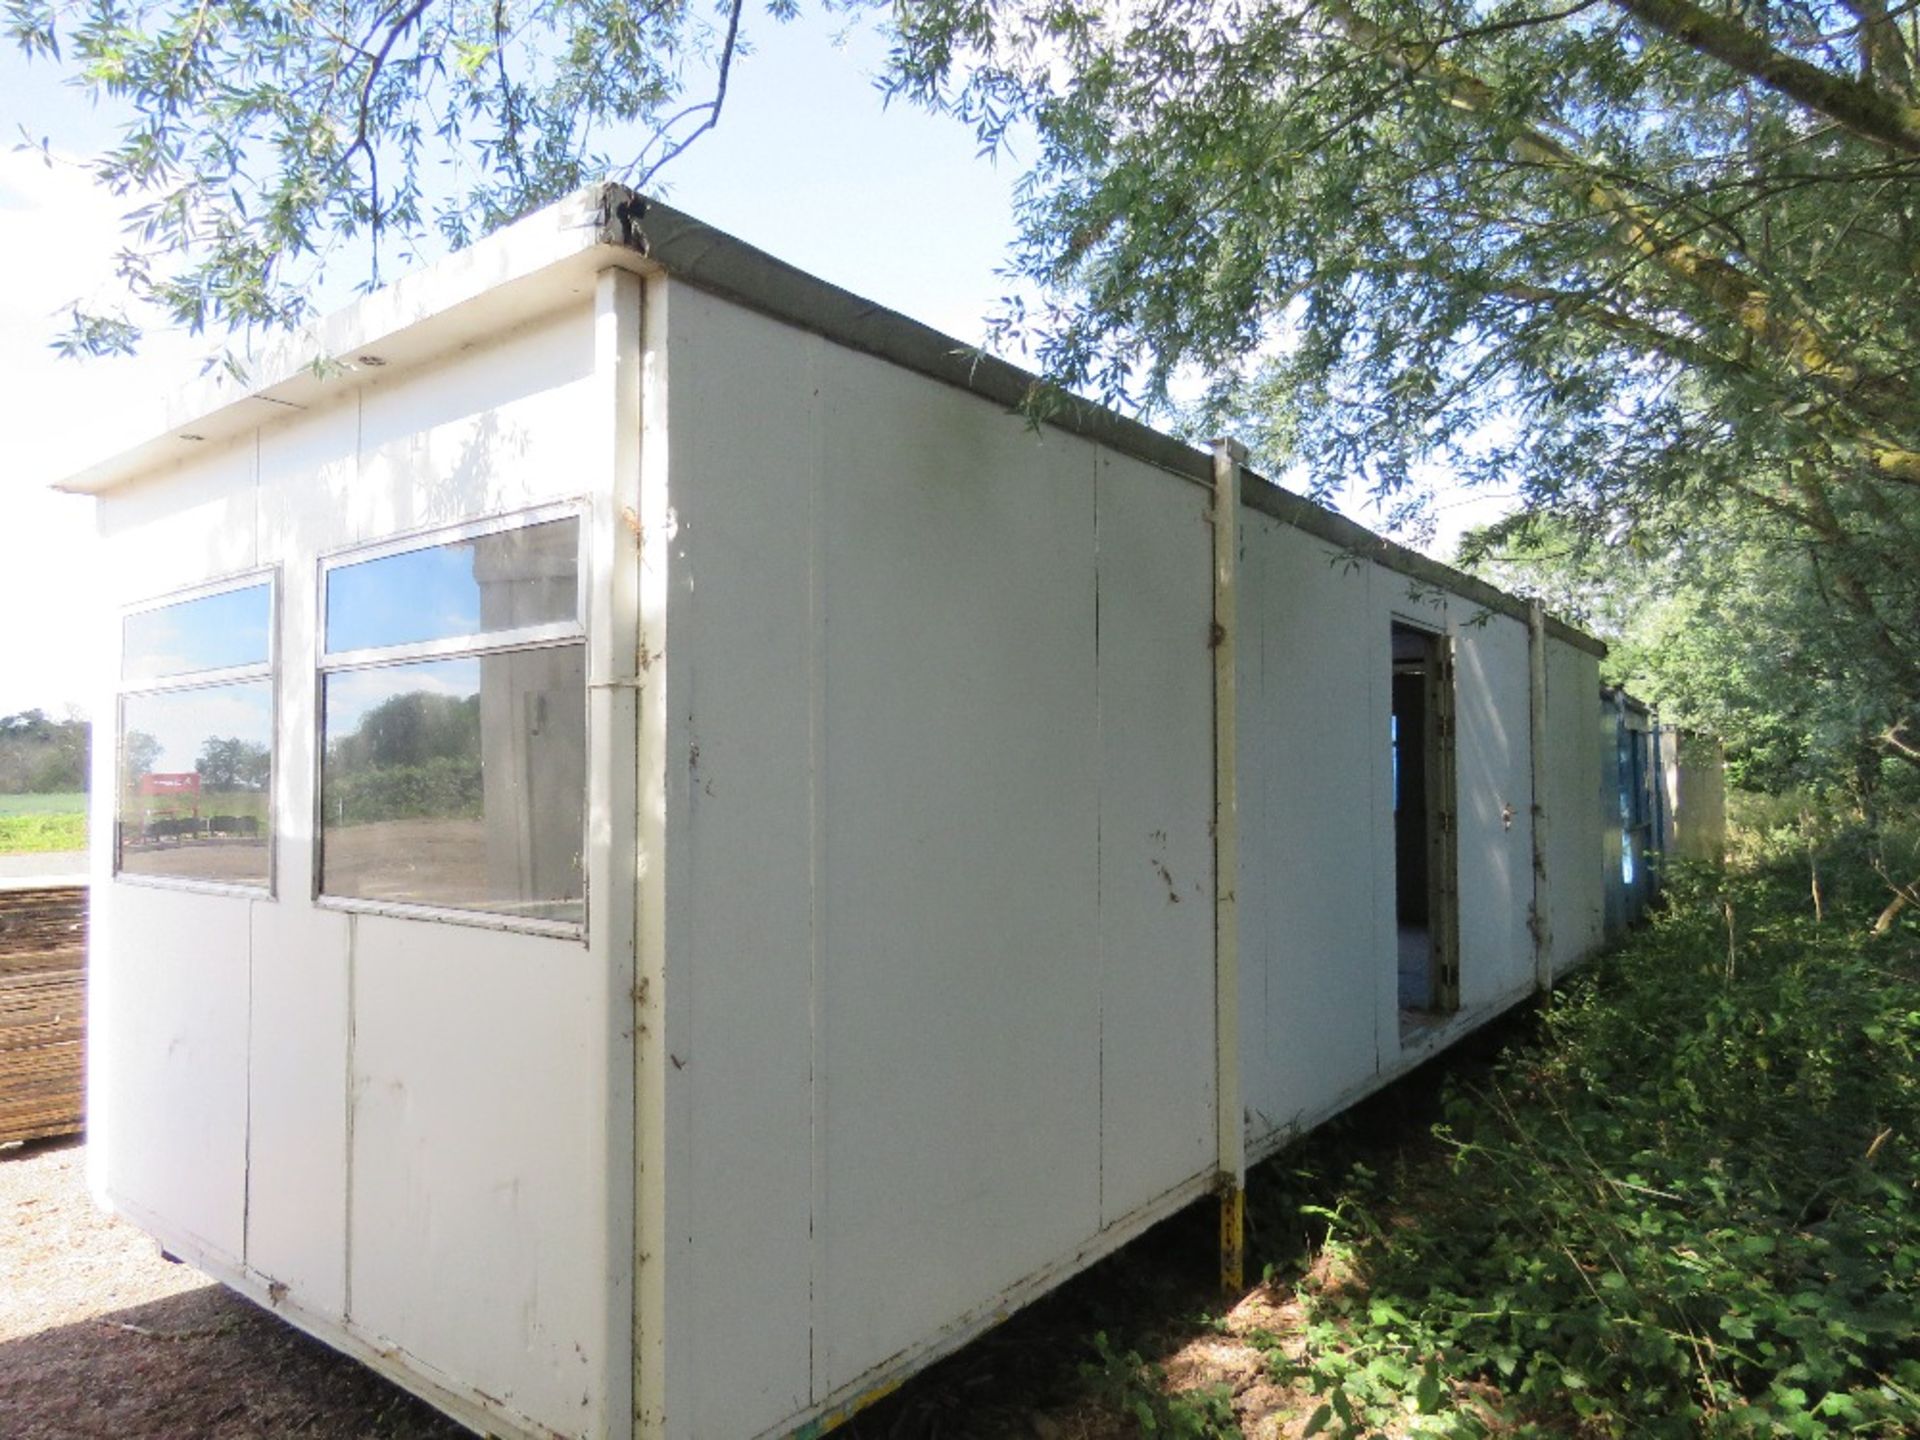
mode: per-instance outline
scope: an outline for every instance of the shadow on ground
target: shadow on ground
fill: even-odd
[[[332,1351],[230,1291],[212,1283],[192,1291],[0,1343],[0,1414],[7,1440],[189,1440],[253,1440],[257,1437],[305,1437],[309,1440],[454,1440],[467,1432],[358,1364]]]
[[[1357,1160],[1382,1173],[1428,1145],[1444,1077],[1479,1070],[1532,1020],[1525,1009],[1468,1039],[1257,1169],[1250,1178],[1250,1280],[1271,1274],[1225,1322],[1218,1287],[1214,1202],[1199,1201],[860,1414],[838,1433],[852,1440],[1114,1440],[1144,1433],[1117,1381],[1139,1370],[1112,1358],[1136,1354],[1176,1385],[1218,1386],[1228,1392],[1245,1434],[1263,1440],[1300,1435],[1313,1406],[1308,1395],[1276,1380],[1261,1351],[1244,1343],[1248,1332],[1280,1333],[1295,1315],[1292,1283],[1312,1260],[1320,1237],[1299,1206],[1334,1188]],[[468,1432],[372,1372],[218,1284],[208,1285],[0,1342],[0,1433],[8,1440],[455,1440]],[[75,1148],[57,1143],[0,1157],[0,1164]]]

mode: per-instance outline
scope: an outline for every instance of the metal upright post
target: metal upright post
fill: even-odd
[[[1223,1291],[1236,1296],[1244,1287],[1245,1137],[1239,1063],[1239,962],[1236,888],[1238,876],[1236,689],[1236,589],[1242,468],[1248,452],[1237,441],[1216,440],[1213,449],[1213,533],[1214,549],[1213,624],[1215,779],[1214,812],[1217,1147],[1220,1202],[1220,1275]]]

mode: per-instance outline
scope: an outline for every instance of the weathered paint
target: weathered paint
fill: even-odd
[[[1455,780],[1459,893],[1460,997],[1462,1008],[1479,1008],[1532,986],[1535,972],[1532,938],[1526,922],[1532,898],[1532,765],[1528,707],[1528,644],[1526,627],[1510,617],[1452,606],[1456,691]]]
[[[1254,1144],[1304,1125],[1323,1102],[1367,1082],[1380,1069],[1382,1043],[1393,1046],[1394,1006],[1389,957],[1394,943],[1391,860],[1382,872],[1379,856],[1392,854],[1387,766],[1389,586],[1375,597],[1373,566],[1348,559],[1311,536],[1252,515],[1244,527],[1239,725],[1241,786],[1240,923],[1242,971],[1242,1083]]]
[[[593,312],[572,303],[470,350],[339,393],[311,413],[294,411],[196,451],[172,470],[102,496],[97,517],[116,601],[131,604],[225,575],[264,569],[278,577],[274,887],[272,898],[99,878],[92,901],[104,936],[96,972],[96,1185],[106,1199],[231,1283],[275,1297],[319,1334],[368,1349],[382,1369],[438,1395],[463,1394],[497,1426],[533,1433],[605,1434],[610,1344],[626,1345],[625,1293],[609,1275],[614,1231],[631,1232],[604,1183],[619,1027],[609,1012],[606,946],[326,910],[313,904],[316,567],[321,553],[368,540],[581,495],[603,465],[580,420],[596,408]],[[112,746],[98,768],[102,870],[111,864]]]
[[[1245,1119],[1239,1052],[1240,953],[1236,887],[1239,878],[1237,639],[1238,617],[1237,572],[1240,557],[1241,475],[1247,451],[1236,442],[1221,439],[1214,444],[1212,517],[1213,549],[1212,646],[1214,683],[1214,795],[1213,799],[1214,883],[1215,1060],[1217,1169],[1220,1188],[1220,1267],[1223,1292],[1236,1294],[1244,1285]]]
[[[1032,430],[1003,410],[1008,367],[958,365],[942,340],[672,217],[650,256],[609,235],[602,206],[572,241],[546,217],[328,328],[323,347],[386,346],[389,366],[263,382],[262,397],[210,401],[206,442],[169,439],[89,471],[123,602],[264,567],[280,577],[276,893],[272,898],[112,882],[97,857],[96,1180],[109,1197],[191,1259],[463,1418],[502,1435],[812,1436],[1176,1209],[1220,1187],[1224,1270],[1243,1244],[1242,1167],[1514,1003],[1539,977],[1527,920],[1536,839],[1546,864],[1551,969],[1564,970],[1599,943],[1603,873],[1594,641],[1543,625],[1544,718],[1531,716],[1525,607],[1226,467],[1243,494],[1212,514],[1208,459],[1116,419]],[[559,501],[579,502],[587,523],[590,783],[587,941],[314,904],[316,562],[341,548]],[[1397,1014],[1388,722],[1394,621],[1432,631],[1455,655],[1460,1009],[1403,1040]],[[96,761],[97,835],[111,835],[112,758]]]
[[[667,1082],[689,1091],[688,1260],[696,1279],[687,1321],[696,1370],[691,1415],[668,1415],[667,1433],[757,1433],[902,1360],[902,1337],[939,1334],[1214,1165],[1213,1046],[1211,547],[1205,492],[1066,435],[1033,434],[990,407],[698,293],[674,289],[670,441],[678,534],[667,686],[687,738],[667,759],[689,795],[683,839],[692,1047]],[[744,417],[730,387],[743,382],[768,399]],[[762,1360],[745,1382],[726,1357],[751,1350]],[[759,1297],[748,1314],[732,1300],[742,1285]]]

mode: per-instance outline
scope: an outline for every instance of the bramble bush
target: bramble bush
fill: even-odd
[[[1296,1364],[1325,1398],[1312,1427],[1338,1433],[1486,1434],[1489,1430],[1668,1435],[1908,1435],[1920,1430],[1920,986],[1920,941],[1911,922],[1877,939],[1864,934],[1885,891],[1842,853],[1821,921],[1815,921],[1803,873],[1787,862],[1744,872],[1673,874],[1664,913],[1556,996],[1537,1039],[1508,1051],[1485,1077],[1450,1088],[1434,1153],[1387,1178],[1356,1165],[1332,1196],[1304,1207],[1328,1228],[1320,1267],[1353,1279],[1309,1293],[1306,1356]]]

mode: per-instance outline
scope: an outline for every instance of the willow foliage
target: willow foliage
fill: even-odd
[[[1038,408],[1082,391],[1124,403],[1162,404],[1200,376],[1207,423],[1235,425],[1269,460],[1329,485],[1361,477],[1383,495],[1402,495],[1425,462],[1510,488],[1584,544],[1672,545],[1724,516],[1795,557],[1821,615],[1866,669],[1892,751],[1916,745],[1920,662],[1920,14],[1881,0],[899,0],[824,0],[891,27],[890,90],[963,117],[988,149],[1037,134],[1013,267],[1047,298],[997,317],[1000,339],[1026,343],[1047,372]],[[58,58],[137,117],[98,169],[140,207],[122,267],[130,289],[190,325],[277,324],[302,315],[312,263],[372,235],[401,250],[434,230],[456,243],[603,173],[641,181],[719,115],[745,27],[792,14],[793,0],[745,12],[742,0],[223,0],[0,0],[14,43]],[[124,349],[138,340],[125,314],[75,312],[71,348]]]

